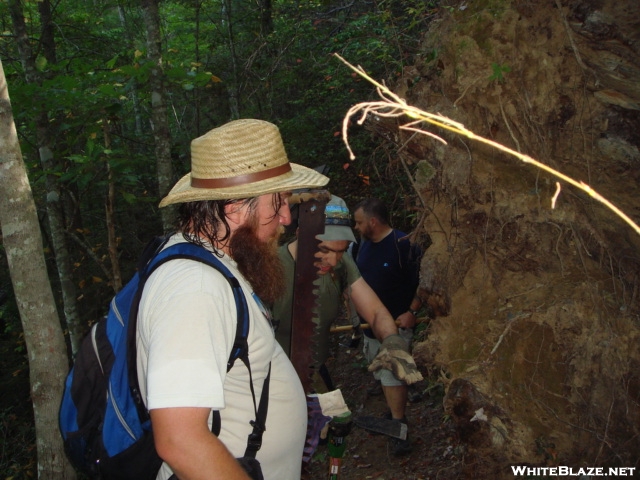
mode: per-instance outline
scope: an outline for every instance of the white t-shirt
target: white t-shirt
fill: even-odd
[[[138,372],[141,391],[148,409],[180,407],[208,407],[220,411],[221,419],[220,439],[235,457],[243,457],[247,444],[247,437],[252,431],[249,421],[256,419],[249,381],[249,371],[239,358],[227,375],[226,368],[236,333],[236,308],[231,287],[223,275],[213,268],[199,262],[179,259],[169,262],[156,270],[148,280],[142,295],[138,317]],[[257,455],[266,480],[299,480],[307,421],[305,395],[293,366],[275,339],[272,327],[260,303],[230,257],[224,256],[221,260],[237,278],[245,294],[250,313],[249,344],[249,358],[257,403],[271,362],[268,413],[262,446]],[[164,463],[157,480],[166,480],[173,473]],[[184,240],[179,233],[171,238],[167,246]]]

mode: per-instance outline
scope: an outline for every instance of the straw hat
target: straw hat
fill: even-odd
[[[248,198],[266,194],[303,188],[317,188],[328,184],[328,178],[312,169],[289,162],[277,126],[265,121],[252,119],[243,119],[230,122],[207,133],[191,142],[191,172],[180,179],[160,203],[160,208],[172,204],[196,201]]]
[[[330,200],[325,207],[325,226],[324,233],[317,237],[323,241],[345,241],[356,242],[351,226],[351,218],[349,210],[346,204],[342,198],[332,195]]]

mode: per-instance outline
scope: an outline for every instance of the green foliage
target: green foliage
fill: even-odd
[[[490,81],[495,81],[502,84],[505,80],[504,75],[505,74],[511,71],[511,68],[505,64],[503,65],[495,63],[492,63],[492,74],[489,78]]]
[[[413,53],[417,53],[419,38],[438,8],[436,2],[388,0],[347,4],[336,0],[272,0],[272,30],[263,25],[258,2],[206,0],[197,3],[178,0],[160,2],[164,82],[176,177],[189,170],[189,142],[195,137],[234,118],[233,97],[237,102],[239,117],[267,119],[279,125],[290,160],[309,166],[328,165],[331,190],[352,202],[369,195],[381,196],[400,212],[411,187],[397,163],[388,168],[389,158],[377,148],[379,143],[366,128],[351,126],[348,135],[359,160],[350,164],[341,136],[343,118],[350,105],[377,97],[374,88],[330,55],[335,52],[364,67],[376,80],[393,81]],[[0,37],[0,53],[9,85],[22,150],[40,213],[44,212],[47,178],[56,178],[69,229],[80,233],[97,254],[102,256],[107,242],[104,212],[110,170],[116,191],[116,230],[121,237],[122,260],[134,259],[150,235],[159,233],[153,137],[149,121],[151,106],[149,76],[154,65],[146,58],[146,35],[140,3],[132,2],[108,3],[67,2],[64,9],[54,9],[55,58],[45,57],[37,2],[23,2],[27,28],[41,76],[39,84],[27,84],[17,48],[10,34]],[[54,158],[47,171],[40,165],[36,135],[38,115],[43,110],[47,112]],[[78,268],[76,282],[102,274],[78,249],[71,249]],[[5,3],[0,5],[0,26],[9,33],[12,23]],[[97,302],[88,300],[83,315],[94,318]],[[412,211],[393,221],[410,223]]]
[[[439,53],[440,53],[438,48],[433,48],[433,49],[429,51],[424,55],[423,59],[425,63],[427,65],[435,61],[438,57]]]
[[[414,328],[414,341],[423,341],[426,339],[426,335],[428,332],[428,322],[419,322]]]
[[[417,165],[415,175],[415,181],[419,188],[426,188],[429,182],[435,177],[436,171],[434,167],[426,160],[420,160]]]
[[[351,367],[357,369],[367,371],[369,364],[367,360],[362,356],[358,356],[356,361],[352,362]]]
[[[445,7],[455,20],[455,27],[461,34],[466,35],[472,38],[484,54],[491,57],[493,50],[491,35],[493,23],[500,20],[500,18],[510,3],[510,0],[476,0],[472,2],[465,2],[456,6]]]
[[[325,464],[327,463],[329,458],[327,449],[319,449],[315,451],[315,452],[312,459],[312,462],[316,463]]]
[[[406,12],[409,18],[409,29],[413,29],[415,27],[422,27],[426,26],[426,20],[437,12],[439,1],[428,1],[426,2],[410,2],[411,4],[406,7]]]
[[[444,385],[441,381],[431,379],[423,392],[423,395],[430,398],[431,402],[435,404],[441,404],[446,392]]]

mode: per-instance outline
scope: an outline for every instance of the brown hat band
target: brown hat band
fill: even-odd
[[[191,178],[191,186],[194,188],[205,188],[210,189],[230,187],[238,185],[242,185],[256,182],[276,177],[291,171],[291,167],[288,162],[273,168],[253,173],[231,177],[212,179]]]

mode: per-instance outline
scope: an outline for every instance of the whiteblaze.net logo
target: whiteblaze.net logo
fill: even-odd
[[[511,466],[513,474],[517,476],[576,476],[580,477],[585,476],[602,476],[621,477],[626,476],[633,477],[637,467],[612,467],[608,468],[598,467],[585,467],[577,468],[564,466],[552,467],[538,467],[516,466]]]

